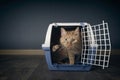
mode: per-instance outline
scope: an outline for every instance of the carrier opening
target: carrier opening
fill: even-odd
[[[82,48],[82,43],[81,28],[83,26],[53,26],[52,31],[51,38],[51,42],[50,46],[51,52],[52,64],[80,64]],[[70,46],[72,47],[70,49],[69,46],[66,46],[70,44],[71,44]],[[74,58],[70,58],[70,56],[72,57]],[[63,32],[62,30],[63,28]],[[72,60],[73,59],[75,60]]]

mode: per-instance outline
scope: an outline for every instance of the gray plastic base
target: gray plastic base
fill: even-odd
[[[47,62],[49,70],[57,70],[70,71],[90,71],[90,70],[92,66],[91,65],[81,64],[69,65],[71,64],[52,64],[52,61],[49,49],[48,51],[45,51],[46,62]]]

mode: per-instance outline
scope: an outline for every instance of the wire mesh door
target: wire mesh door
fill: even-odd
[[[104,67],[108,67],[109,63],[110,56],[111,50],[110,33],[109,35],[108,23],[105,23],[104,20],[102,24],[101,24],[90,26],[90,25],[83,27],[81,31],[82,31],[82,46],[83,44],[82,48],[81,61],[81,63],[85,64],[89,64],[103,67],[104,70]]]

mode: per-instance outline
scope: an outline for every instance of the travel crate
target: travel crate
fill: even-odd
[[[47,31],[45,41],[43,45],[42,43],[42,49],[44,50],[45,54],[46,61],[48,65],[49,70],[56,70],[73,71],[90,71],[92,67],[92,65],[99,66],[103,67],[104,70],[104,67],[108,67],[110,58],[111,48],[110,36],[109,34],[108,23],[107,23],[103,21],[102,24],[92,25],[92,26],[88,23],[84,22],[74,23],[54,23],[50,24]],[[60,36],[61,32],[60,29],[63,28],[68,31],[75,30],[78,26],[80,31],[81,37],[81,42],[82,50],[81,48],[80,58],[79,60],[75,60],[75,63],[71,65],[72,64],[61,64],[54,61],[53,55],[56,54],[57,56],[57,53],[54,53],[52,50],[53,45],[58,44],[59,44],[59,40],[61,35]],[[64,59],[67,60],[69,63],[69,59]],[[74,55],[77,57],[80,55]]]

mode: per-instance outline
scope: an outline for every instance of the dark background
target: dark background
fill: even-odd
[[[103,19],[104,20],[109,23],[110,35],[111,35],[112,49],[119,49],[120,47],[120,7],[120,2],[116,0],[71,0],[37,0],[12,0],[0,0],[0,49],[41,49],[41,44],[44,43],[45,36],[47,29],[48,25],[53,22],[81,22],[81,21],[90,23],[91,25],[101,23]]]

